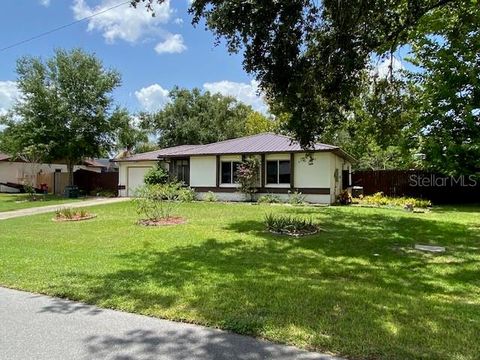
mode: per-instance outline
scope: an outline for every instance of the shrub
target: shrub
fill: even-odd
[[[182,200],[181,192],[183,191],[180,183],[168,183],[164,184],[143,185],[136,190],[134,199],[133,200],[136,205],[138,213],[143,215],[145,220],[149,220],[156,221],[162,219],[166,219],[170,218],[174,210]]]
[[[319,230],[318,226],[314,224],[312,218],[307,218],[291,216],[282,215],[266,214],[264,220],[266,226],[268,231],[281,234],[293,235],[295,236],[311,234],[315,233]]]
[[[293,191],[295,192],[288,191],[289,196],[288,197],[288,203],[292,205],[300,205],[305,203],[306,201],[305,202],[306,197],[302,193],[297,190]]]
[[[191,202],[195,200],[196,198],[196,194],[194,190],[192,188],[188,187],[182,187],[179,191],[179,200],[183,202]]]
[[[239,166],[236,173],[239,186],[239,191],[245,194],[246,198],[253,201],[253,196],[257,191],[259,175],[260,163],[256,157],[250,157],[242,162]]]
[[[378,192],[372,195],[365,196],[359,200],[361,204],[373,205],[380,206],[395,206],[402,207],[407,209],[420,208],[427,208],[432,206],[431,201],[427,200],[408,197],[390,197],[384,196],[382,192]]]
[[[217,202],[218,200],[217,196],[212,191],[208,191],[210,192],[207,192],[203,199],[204,201],[211,202]]]
[[[352,197],[348,190],[343,190],[337,197],[337,203],[339,203],[341,205],[348,205],[352,203]]]
[[[258,200],[259,203],[269,203],[267,204],[276,203],[280,203],[281,201],[280,197],[276,195],[272,194],[267,194],[260,196]]]
[[[91,216],[91,214],[84,209],[83,209],[64,208],[56,210],[55,214],[55,218],[58,220],[66,220],[83,219]]]
[[[147,171],[144,177],[144,181],[146,185],[164,184],[168,182],[169,178],[167,171],[157,164],[156,166]]]

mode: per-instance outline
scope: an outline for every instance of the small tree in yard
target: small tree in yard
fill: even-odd
[[[1,135],[2,141],[2,150],[14,156],[20,155],[30,146],[44,146],[47,150],[44,161],[66,161],[69,173],[69,184],[73,186],[73,167],[86,158],[104,156],[113,147],[115,133],[118,127],[115,114],[117,110],[112,109],[113,101],[110,93],[120,85],[120,76],[116,71],[105,69],[100,61],[96,57],[81,50],[77,49],[71,51],[57,50],[52,58],[46,61],[28,56],[17,61],[18,87],[22,96],[10,113],[3,117],[0,122],[6,126]]]
[[[252,201],[255,193],[257,192],[258,188],[259,173],[260,165],[258,159],[255,157],[250,157],[244,161],[240,164],[237,170],[237,180],[240,186],[239,191],[245,194],[246,198]]]
[[[167,183],[165,184],[149,184],[141,186],[136,190],[134,199],[133,200],[137,208],[138,213],[143,216],[142,220],[157,221],[164,219],[168,219],[171,217],[174,210],[182,200],[181,193],[181,183]]]

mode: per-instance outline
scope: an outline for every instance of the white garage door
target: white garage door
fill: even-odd
[[[136,189],[140,186],[144,184],[144,179],[145,173],[152,167],[129,167],[128,170],[128,177],[127,184],[128,192],[128,196],[133,196]]]

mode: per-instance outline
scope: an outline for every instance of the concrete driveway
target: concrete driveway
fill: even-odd
[[[94,198],[94,199],[75,202],[58,204],[54,205],[49,205],[29,208],[12,211],[0,212],[0,220],[4,220],[14,218],[46,213],[53,212],[60,208],[81,208],[99,205],[103,205],[108,204],[130,200],[130,198],[123,197],[119,198]]]
[[[274,344],[256,339],[205,327],[168,321],[116,311],[102,309],[76,302],[8,289],[0,288],[0,359],[17,360],[33,359],[38,360],[112,359],[119,360],[205,360],[242,360],[273,359],[277,360],[298,359],[304,360],[311,359],[333,360],[338,358],[322,354],[305,352],[292,347]]]

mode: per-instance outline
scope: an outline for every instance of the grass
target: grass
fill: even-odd
[[[187,224],[170,227],[142,227],[134,225],[137,218],[132,203],[117,203],[92,209],[99,217],[85,222],[53,223],[50,214],[0,221],[0,285],[74,299],[109,308],[218,327],[315,350],[326,351],[356,359],[478,359],[480,326],[480,207],[444,207],[421,215],[393,209],[338,207],[319,208],[237,204],[201,203],[184,204],[177,211],[189,220]],[[276,236],[264,231],[263,216],[271,212],[278,214],[310,216],[325,230],[315,235],[298,238]],[[446,245],[447,252],[440,255],[425,254],[412,250],[414,243]]]
[[[34,201],[28,201],[28,195],[24,194],[0,194],[0,212],[19,210],[28,208],[67,203],[72,202],[79,201],[82,199],[69,199],[53,195],[37,195],[38,200]]]

